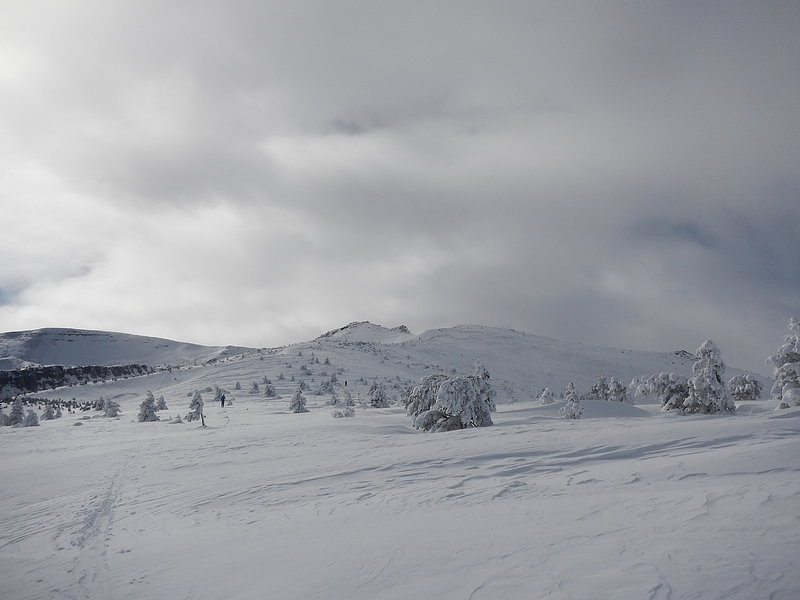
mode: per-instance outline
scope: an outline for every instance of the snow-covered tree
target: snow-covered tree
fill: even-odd
[[[719,348],[710,340],[706,340],[698,349],[695,355],[696,360],[693,366],[693,375],[688,381],[689,394],[683,404],[684,410],[689,413],[703,413],[732,412],[736,409],[723,382],[725,367]]]
[[[609,391],[609,386],[606,377],[600,376],[595,384],[588,389],[586,394],[589,398],[604,401],[608,401]]]
[[[626,385],[612,377],[608,386],[608,400],[615,402],[626,403],[628,402],[627,389]]]
[[[22,423],[24,427],[36,426],[40,425],[38,417],[36,413],[32,410],[28,409]]]
[[[242,389],[241,384],[238,380],[235,384],[234,389],[236,391],[238,391]]]
[[[157,414],[156,401],[152,393],[148,391],[145,400],[140,404],[138,416],[138,422],[151,422],[158,421],[159,417]]]
[[[564,418],[573,419],[578,419],[582,416],[583,408],[580,398],[575,388],[574,383],[570,382],[565,388],[564,393],[565,405],[560,408],[559,412]]]
[[[754,376],[747,374],[739,374],[730,379],[728,386],[732,399],[736,402],[752,401],[761,399],[762,385]]]
[[[541,393],[538,398],[540,405],[549,405],[555,403],[555,396],[549,387],[545,387]]]
[[[63,415],[61,406],[59,405],[56,409],[55,416],[57,419],[62,418]]]
[[[185,415],[185,420],[191,422],[200,418],[202,426],[205,426],[203,410],[204,404],[200,390],[194,392],[189,408],[190,412]]]
[[[368,392],[370,406],[377,408],[387,408],[389,405],[389,401],[386,390],[386,387],[384,383],[378,383],[373,383]]]
[[[252,384],[249,394],[256,395],[260,392],[260,388],[258,382],[254,381]]]
[[[413,388],[410,393],[404,401],[407,415],[418,415],[430,409],[436,401],[436,394],[441,384],[448,379],[448,375],[438,374],[432,374],[422,378],[419,385]]]
[[[9,420],[9,416],[2,411],[2,408],[0,408],[0,426],[9,426],[10,424]]]
[[[24,407],[20,398],[16,398],[12,404],[11,409],[8,420],[8,425],[13,426],[18,425],[22,425],[25,418]]]
[[[428,431],[438,432],[473,427],[492,426],[491,414],[495,409],[494,399],[495,393],[491,386],[489,372],[478,362],[474,375],[465,377],[447,377],[440,381],[434,397],[435,400],[428,410],[417,414],[414,423],[415,427]],[[422,382],[429,389],[419,391],[420,401],[414,402],[423,407],[428,398],[424,397],[430,393],[432,385],[437,380],[425,378]],[[412,399],[418,394],[416,389],[411,394]]]
[[[163,395],[161,396],[160,396],[156,402],[156,409],[160,411],[161,410],[166,410],[169,408],[168,407],[165,400]]]
[[[55,420],[56,418],[55,414],[55,410],[52,404],[47,404],[40,417],[41,420]]]
[[[110,399],[106,399],[102,409],[105,417],[111,418],[119,416],[120,412],[120,405],[116,402]]]
[[[792,317],[789,322],[789,328],[790,334],[784,337],[784,343],[775,354],[769,357],[768,362],[774,367],[774,384],[771,390],[772,397],[776,400],[781,408],[787,408],[792,405],[800,406],[800,319]]]
[[[687,379],[681,376],[671,373],[663,372],[650,377],[645,380],[649,390],[648,393],[658,399],[661,405],[663,411],[675,410],[684,411],[684,403],[689,394],[689,384]]]
[[[302,391],[299,386],[291,399],[289,408],[291,412],[296,413],[303,413],[308,412],[306,405],[306,398],[302,395]]]

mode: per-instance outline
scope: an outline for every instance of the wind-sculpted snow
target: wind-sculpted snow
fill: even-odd
[[[581,420],[560,419],[558,402],[544,406],[533,400],[498,407],[493,426],[431,435],[416,431],[402,409],[356,408],[355,419],[332,419],[324,397],[308,396],[309,414],[290,413],[288,394],[272,401],[242,395],[232,407],[206,404],[206,428],[196,423],[135,423],[138,397],[122,399],[122,419],[91,418],[80,429],[70,425],[82,416],[70,414],[36,428],[0,430],[3,527],[0,531],[0,568],[4,600],[75,598],[309,599],[314,598],[385,599],[429,598],[490,599],[700,598],[710,600],[792,599],[800,596],[797,505],[800,500],[800,408],[775,412],[767,403],[752,403],[736,416],[682,416],[659,412],[659,408],[588,400]],[[168,399],[171,407],[183,411],[190,400]]]

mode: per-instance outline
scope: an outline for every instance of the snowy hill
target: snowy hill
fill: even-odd
[[[228,347],[209,347],[157,338],[110,332],[69,329],[47,328],[36,330],[4,333],[0,334],[0,370],[9,370],[41,365],[86,366],[92,365],[107,366],[132,364],[161,365],[180,365],[202,362],[242,352],[246,348]]]
[[[353,322],[341,328],[332,330],[320,336],[317,340],[359,342],[370,343],[391,344],[404,342],[415,338],[416,336],[410,332],[408,328],[402,325],[391,329],[364,321],[366,322]]]
[[[741,403],[733,416],[684,416],[660,412],[659,406],[587,401],[581,420],[559,418],[560,402],[542,407],[532,397],[545,385],[558,391],[571,380],[582,390],[601,375],[623,379],[665,371],[688,374],[692,360],[682,352],[652,353],[588,346],[507,330],[468,325],[418,334],[357,322],[307,342],[269,349],[194,353],[97,332],[72,336],[80,357],[129,356],[114,346],[152,350],[162,363],[185,364],[115,381],[95,382],[36,393],[34,397],[91,402],[102,396],[121,404],[122,417],[106,418],[94,410],[69,412],[38,427],[0,427],[3,526],[0,530],[0,577],[4,580],[3,600],[130,598],[216,600],[347,598],[353,600],[392,600],[409,597],[477,600],[547,598],[561,600],[702,598],[706,600],[794,599],[800,596],[796,507],[800,494],[800,407],[776,412],[771,401]],[[400,406],[378,409],[366,406],[367,390],[372,381],[384,382],[393,396],[430,373],[471,373],[476,359],[489,368],[500,402],[491,427],[432,434],[418,432]],[[354,418],[332,418],[331,395],[317,391],[335,376],[335,392],[355,399]],[[137,423],[138,408],[148,390],[168,404],[157,422]],[[203,393],[206,427],[172,418],[186,414],[195,390]],[[302,379],[307,385],[308,414],[291,414],[288,402]],[[212,400],[214,385],[224,389],[229,401],[224,407]],[[26,356],[40,358],[58,355],[41,349]]]

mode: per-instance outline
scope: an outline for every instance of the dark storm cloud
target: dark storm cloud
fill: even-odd
[[[798,231],[800,126],[795,114],[800,92],[800,11],[794,3],[348,2],[86,2],[79,6],[47,1],[4,6],[0,18],[0,117],[4,132],[0,156],[10,169],[0,176],[0,200],[48,241],[34,247],[20,231],[0,243],[4,257],[0,286],[23,289],[0,313],[3,329],[59,324],[124,329],[207,341],[266,344],[298,340],[350,320],[405,322],[415,329],[467,322],[503,325],[569,339],[651,349],[695,346],[711,336],[735,362],[758,369],[790,314],[800,311],[800,278],[794,248]],[[153,287],[184,304],[178,307],[150,300]]]

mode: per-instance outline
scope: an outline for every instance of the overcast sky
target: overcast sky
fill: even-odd
[[[763,359],[778,348],[790,315],[800,314],[800,13],[799,2],[341,1],[44,1],[0,2],[0,331],[53,327],[104,329],[204,343],[276,346],[308,339],[357,319],[419,331],[465,323],[508,327],[567,340],[645,350],[695,349],[708,337],[718,343],[728,364],[769,373]]]

